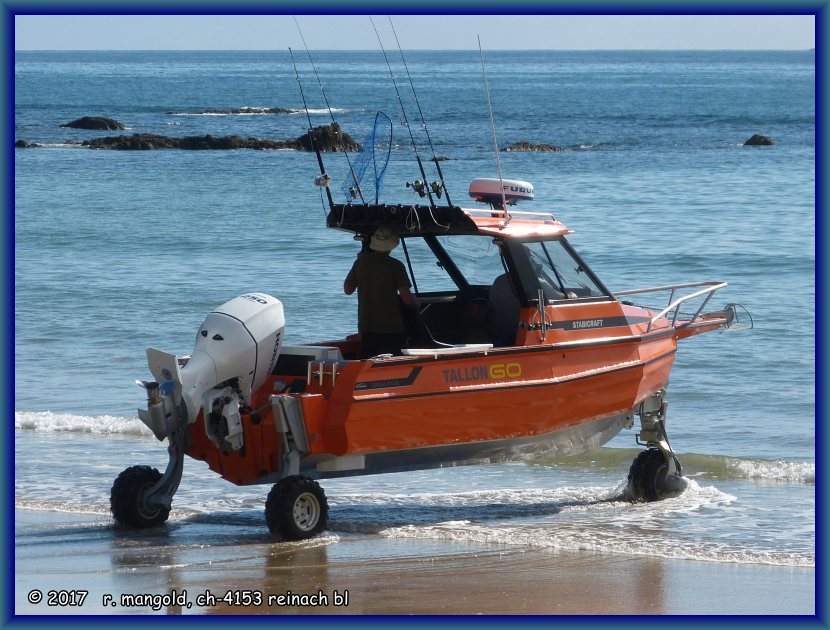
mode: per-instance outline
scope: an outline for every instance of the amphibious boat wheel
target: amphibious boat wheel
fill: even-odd
[[[627,491],[631,501],[652,502],[675,496],[683,492],[687,484],[686,478],[676,475],[669,475],[666,455],[657,448],[649,448],[640,452],[634,460],[629,470]]]
[[[317,482],[305,476],[293,475],[279,481],[271,490],[266,501],[265,510],[266,522],[271,533],[278,535],[287,540],[300,540],[312,537],[325,529],[327,525],[328,505],[324,492]]]
[[[639,453],[633,461],[628,474],[628,493],[631,499],[636,501],[651,502],[661,499],[659,490],[661,478],[665,479],[667,468],[665,458],[658,448],[650,448]]]
[[[170,508],[155,507],[151,508],[147,506],[144,500],[146,493],[161,479],[162,475],[157,469],[146,466],[133,466],[122,471],[114,482],[111,491],[110,504],[113,517],[121,525],[133,528],[146,528],[161,524],[168,519]]]

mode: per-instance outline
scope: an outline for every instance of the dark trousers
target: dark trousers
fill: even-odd
[[[382,354],[400,355],[406,336],[402,333],[384,334],[361,332],[361,336],[362,342],[361,359],[367,359]]]

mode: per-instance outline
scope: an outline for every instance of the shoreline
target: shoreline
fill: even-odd
[[[184,521],[141,532],[120,531],[107,516],[15,509],[15,614],[20,615],[126,614],[311,615],[696,615],[700,614],[815,615],[815,568],[720,563],[507,546],[421,540],[329,532],[302,543],[276,543],[258,527]],[[34,590],[43,597],[37,604],[28,600]]]

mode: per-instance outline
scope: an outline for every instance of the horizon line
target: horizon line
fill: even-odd
[[[816,52],[815,46],[808,48],[489,48],[493,52],[646,52]],[[114,53],[131,52],[280,52],[289,48],[214,48],[146,48],[100,49],[95,48],[83,49],[15,48],[13,52],[110,52]],[[466,52],[477,53],[479,49],[411,48],[403,51],[408,52]],[[320,48],[310,50],[317,52],[335,52],[374,53],[379,51],[375,49],[332,49]]]

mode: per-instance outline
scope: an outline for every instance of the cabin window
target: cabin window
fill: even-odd
[[[405,245],[411,267],[411,280],[413,284],[413,289],[418,293],[453,293],[458,291],[458,287],[437,259],[435,255],[423,238],[417,237],[404,239]],[[399,258],[406,264],[406,260],[402,254]]]
[[[451,265],[455,267],[454,271],[448,270],[429,245],[421,238],[406,238],[405,243],[412,269],[413,281],[418,293],[455,293],[466,287],[478,287],[482,289],[491,286],[496,277],[504,273],[505,269],[499,249],[493,242],[493,238],[471,235],[441,235],[433,238],[446,253]]]
[[[454,262],[468,284],[475,286],[490,286],[497,277],[505,272],[500,251],[494,242],[492,237],[469,235],[442,235],[437,237],[438,241]]]
[[[606,296],[607,292],[584,264],[562,240],[552,240],[548,241],[527,242],[522,245],[529,254],[535,278],[531,283],[535,282],[544,289],[546,298],[555,300]]]

